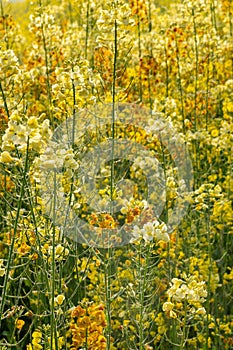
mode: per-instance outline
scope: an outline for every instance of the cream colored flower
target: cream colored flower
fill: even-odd
[[[0,162],[5,163],[12,163],[13,161],[13,159],[8,151],[3,151],[1,154],[0,158]]]
[[[5,268],[3,264],[3,259],[0,259],[0,277],[3,277],[5,274]]]
[[[170,302],[165,302],[163,305],[162,309],[164,310],[162,311],[171,311],[174,307],[174,303]]]

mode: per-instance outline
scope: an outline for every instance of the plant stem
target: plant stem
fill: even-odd
[[[115,111],[116,95],[116,83],[117,61],[117,57],[118,53],[117,46],[117,30],[118,30],[117,26],[117,22],[115,19],[114,26],[114,50],[113,73],[112,96],[112,110],[111,133],[112,137],[111,142],[112,140],[111,147],[111,167],[110,190],[110,213],[113,214],[114,184],[114,168],[115,146],[115,117],[116,109]],[[108,242],[108,246],[106,256],[105,282],[106,300],[107,322],[107,350],[110,350],[111,342],[111,289],[112,267],[112,249]]]
[[[7,101],[2,85],[0,81],[0,89],[4,105],[4,108],[7,114],[8,119],[9,121],[10,115],[8,107],[7,102]]]
[[[13,237],[12,237],[8,255],[5,276],[3,284],[3,289],[0,307],[0,317],[1,317],[4,311],[5,302],[6,300],[7,290],[7,286],[9,279],[10,274],[11,264],[14,254],[14,250],[15,242],[20,214],[20,212],[27,182],[28,164],[29,141],[29,137],[27,141],[27,146],[25,163],[24,167],[22,184],[20,189],[20,193],[18,202],[16,215],[14,223],[13,232]],[[1,323],[1,318],[0,321]]]
[[[138,255],[139,263],[139,295],[140,309],[139,316],[140,314],[139,325],[139,349],[142,350],[143,350],[143,327],[142,323],[143,313],[143,285],[142,281],[143,277],[142,269],[143,271],[142,260],[142,243],[140,242]]]
[[[86,19],[86,30],[85,45],[85,59],[87,59],[88,46],[89,30],[89,17],[90,5],[90,1],[88,0],[87,3]]]
[[[142,102],[143,93],[142,92],[142,81],[141,64],[141,31],[140,24],[139,7],[138,0],[137,1],[137,23],[138,41],[138,48],[139,66],[139,94],[140,102]]]
[[[52,127],[54,127],[54,120],[53,116],[51,112],[52,101],[51,90],[50,76],[50,72],[49,65],[50,67],[49,61],[49,57],[48,50],[46,42],[46,36],[44,28],[44,21],[42,21],[42,26],[41,26],[43,45],[45,62],[46,74],[46,85],[48,97],[49,105],[48,113],[50,117]],[[41,0],[39,0],[39,2],[40,12],[41,18],[43,13],[42,4]]]
[[[185,121],[184,104],[183,89],[182,85],[181,74],[180,60],[179,53],[179,46],[178,48],[177,38],[175,38],[176,50],[176,57],[178,72],[178,85],[180,93],[181,108],[182,118],[182,123],[183,133],[185,130],[185,126],[184,119]]]
[[[51,294],[50,299],[51,297],[51,301],[50,328],[51,332],[50,339],[50,350],[53,350],[53,345],[54,347],[53,339],[55,342],[55,348],[58,349],[57,329],[55,313],[55,291],[56,271],[55,253],[56,237],[56,229],[54,224],[53,226],[52,243],[52,247],[51,276]],[[53,222],[56,222],[56,189],[57,185],[56,176],[56,172],[54,172],[54,188],[53,186],[55,193],[54,193],[53,214]]]

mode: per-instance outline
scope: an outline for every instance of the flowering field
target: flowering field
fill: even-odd
[[[27,350],[124,350],[177,349],[216,350],[233,348],[233,106],[233,2],[229,0],[184,0],[178,1],[154,0],[42,0],[15,2],[0,0],[0,263],[0,349]]]

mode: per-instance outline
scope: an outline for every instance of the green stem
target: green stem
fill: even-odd
[[[0,318],[4,312],[5,300],[6,302],[7,288],[8,290],[7,285],[9,281],[10,272],[12,260],[14,255],[14,250],[15,242],[20,214],[20,212],[27,182],[28,164],[29,158],[28,160],[29,143],[29,139],[28,137],[27,143],[27,147],[25,163],[23,174],[23,178],[22,183],[20,190],[20,193],[18,202],[16,215],[14,223],[13,234],[10,247],[9,250],[7,263],[6,268],[5,276],[3,284],[3,289],[0,307]]]
[[[152,30],[152,23],[151,8],[151,1],[149,0],[148,3],[148,31],[151,32]]]
[[[107,321],[106,334],[106,338],[107,342],[106,346],[106,350],[110,350],[111,346],[111,294],[112,296],[111,289],[112,267],[111,265],[112,263],[112,249],[109,247],[106,252],[105,259],[105,285],[106,305],[106,317]]]
[[[7,32],[7,28],[9,31],[9,28],[7,24],[7,22],[5,22],[5,19],[7,15],[5,15],[4,11],[3,2],[4,1],[0,0],[0,4],[1,12],[2,21],[4,32],[4,36],[3,34],[5,45],[6,43],[6,48],[8,51],[9,47],[9,39],[8,41],[9,37]]]
[[[196,133],[197,129],[197,102],[198,84],[198,60],[199,62],[198,51],[197,32],[197,28],[195,18],[195,13],[193,8],[192,10],[193,29],[194,33],[194,41],[195,61],[195,74],[194,93],[194,130]],[[200,165],[199,156],[199,143],[198,143],[195,138],[194,143],[194,149],[195,155],[196,153],[194,168],[195,166],[195,177],[197,181],[196,182],[196,186],[198,186],[199,175],[199,163]]]
[[[51,304],[50,325],[51,329],[50,342],[50,350],[53,350],[53,339],[55,342],[55,348],[58,349],[57,328],[55,312],[55,292],[56,272],[55,252],[56,244],[56,230],[55,225],[53,225],[52,246],[52,260],[51,265],[52,263],[51,270]],[[56,191],[57,185],[56,176],[56,172],[54,172],[54,189],[55,193],[54,193],[53,214],[53,222],[56,222]]]
[[[182,122],[183,132],[185,132],[185,126],[184,119],[185,121],[184,104],[183,90],[181,76],[180,60],[179,53],[179,49],[177,41],[177,38],[175,38],[176,50],[176,58],[178,70],[178,85],[180,93],[181,107],[182,118]]]
[[[169,69],[168,62],[167,51],[166,44],[164,48],[165,53],[165,57],[166,71],[165,69],[166,75],[166,99],[169,95]]]
[[[6,98],[1,82],[0,83],[0,89],[4,105],[4,108],[7,114],[8,120],[10,119],[10,115],[8,107]]]
[[[89,17],[90,5],[90,1],[88,0],[87,3],[86,19],[86,30],[85,45],[85,59],[87,59],[88,46],[89,30]]]
[[[139,250],[138,254],[139,264],[139,297],[140,309],[139,313],[140,317],[139,322],[139,350],[143,350],[145,349],[144,344],[147,336],[145,335],[144,330],[144,322],[143,320],[146,313],[145,306],[145,300],[146,284],[147,280],[148,272],[150,268],[149,261],[150,251],[150,247],[146,247],[146,251],[144,255],[143,252],[142,247],[142,242],[140,242]],[[144,264],[143,266],[142,262],[142,259],[145,259]]]
[[[141,65],[141,35],[140,20],[139,11],[138,0],[137,1],[137,23],[138,41],[138,48],[139,66],[139,92],[140,102],[142,102],[143,93],[142,92],[142,82]]]
[[[208,273],[207,288],[207,292],[206,311],[206,344],[208,344],[209,332],[209,323],[210,307],[211,289],[211,280],[212,268],[211,261],[212,253],[211,244],[210,229],[209,225],[210,221],[210,217],[209,214],[207,214],[206,225],[207,238],[208,246]]]
[[[140,310],[139,331],[139,348],[140,350],[144,350],[143,341],[144,336],[143,333],[143,314],[144,296],[144,283],[143,284],[142,279],[144,282],[143,272],[143,266],[141,265],[142,257],[142,244],[140,241],[139,252],[139,256],[138,254],[139,262],[139,292]]]
[[[111,209],[110,207],[111,214],[112,212],[112,207],[114,188],[114,160],[115,154],[114,156],[115,150],[115,113],[116,93],[116,81],[117,61],[117,57],[118,53],[117,46],[117,30],[118,30],[117,26],[117,22],[115,19],[114,30],[114,55],[113,70],[113,74],[112,95],[112,120],[111,124],[112,130],[112,137],[111,158],[111,170],[110,191]]]
[[[53,116],[51,112],[52,100],[51,91],[50,74],[50,70],[49,66],[50,66],[49,62],[49,58],[48,49],[46,43],[46,37],[44,27],[44,22],[42,22],[42,26],[41,26],[43,45],[44,53],[46,72],[46,86],[49,104],[49,108],[48,112],[50,117],[52,127],[54,127],[54,120]],[[40,12],[41,18],[43,12],[41,0],[39,2]]]
[[[228,11],[229,23],[229,33],[232,41],[233,33],[233,25],[232,20],[231,9],[231,5],[230,3]],[[231,56],[232,70],[232,76],[233,74],[233,59]]]
[[[110,213],[113,214],[114,180],[114,168],[115,146],[115,114],[116,92],[116,83],[117,61],[117,57],[118,53],[117,46],[117,42],[118,38],[117,35],[118,33],[117,22],[115,19],[114,28],[114,52],[113,73],[112,96],[112,119],[111,123],[112,131],[111,159],[111,168],[110,191]],[[107,346],[106,350],[110,350],[111,344],[111,289],[112,267],[112,249],[108,243],[107,256],[106,255],[105,281],[106,303],[107,323]]]
[[[205,119],[206,126],[205,124],[206,131],[208,130],[209,118],[209,112],[208,108],[209,100],[209,88],[210,72],[209,68],[210,60],[210,54],[208,54],[207,66],[207,70],[206,85],[206,111],[205,116],[206,114],[206,121]]]
[[[194,10],[192,10],[193,23],[194,35],[194,42],[195,48],[194,46],[195,54],[195,74],[194,99],[195,106],[194,109],[194,126],[195,132],[197,129],[197,99],[198,81],[198,51],[197,34],[197,30],[196,26],[195,15]]]
[[[213,1],[211,1],[210,6],[211,14],[211,18],[212,24],[216,31],[217,31],[216,17],[214,3],[213,5]]]
[[[153,105],[153,101],[151,93],[151,86],[152,74],[152,70],[150,67],[148,74],[148,87],[149,99],[150,111],[152,114]],[[151,1],[149,0],[148,5],[148,31],[149,33],[152,31],[152,27],[151,10]],[[153,55],[152,44],[150,47],[150,56],[152,59]]]
[[[186,334],[187,318],[187,301],[185,298],[184,305],[184,310],[185,314],[183,323],[182,328],[183,326],[182,337],[181,341],[180,350],[181,350],[185,349],[186,339]]]
[[[72,78],[72,84],[73,102],[73,110],[72,129],[72,147],[74,151],[75,145],[75,135],[76,117],[76,106],[75,108],[76,102],[76,93],[74,80]],[[69,203],[67,207],[66,216],[64,222],[64,228],[65,228],[68,221],[71,205],[73,192],[74,190],[74,184],[75,176],[73,175],[71,180],[70,189],[69,199]],[[73,71],[73,66],[72,68],[72,73]]]

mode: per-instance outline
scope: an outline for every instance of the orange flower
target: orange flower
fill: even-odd
[[[25,243],[23,242],[17,250],[19,254],[24,255],[26,255],[31,249],[31,247]]]
[[[17,319],[15,323],[16,324],[16,328],[19,330],[21,330],[23,327],[25,323],[25,321],[21,319]]]
[[[106,340],[103,334],[104,328],[106,325],[105,315],[103,311],[104,308],[102,304],[97,306],[93,305],[86,308],[88,309],[84,309],[80,306],[78,306],[72,311],[71,317],[77,317],[77,321],[73,320],[70,324],[70,329],[72,333],[72,350],[79,349],[77,348],[81,347],[87,340],[89,345],[88,350],[97,350],[106,349]]]
[[[82,308],[79,304],[72,312],[71,316],[72,318],[76,317],[80,317],[84,315],[85,314],[85,310],[83,309]]]

